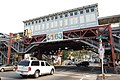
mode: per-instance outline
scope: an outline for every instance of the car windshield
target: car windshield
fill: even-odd
[[[29,66],[30,61],[24,60],[25,61],[20,61],[18,65],[23,66]]]
[[[3,67],[7,66],[7,64],[3,64],[5,65],[0,65]]]

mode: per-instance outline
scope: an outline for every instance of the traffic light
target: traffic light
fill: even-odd
[[[20,34],[17,34],[17,35],[16,39],[19,40],[20,38]]]
[[[25,29],[24,31],[24,35],[25,37],[28,36],[28,29]]]
[[[30,28],[29,32],[29,36],[28,34],[29,38],[32,38],[32,30]]]

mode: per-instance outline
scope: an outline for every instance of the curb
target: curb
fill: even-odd
[[[113,76],[109,74],[101,74],[97,76],[97,80],[106,80],[107,78]]]
[[[4,77],[0,77],[0,80],[13,80],[15,79]]]

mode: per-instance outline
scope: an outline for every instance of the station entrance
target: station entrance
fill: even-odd
[[[115,60],[116,58],[115,56],[115,52],[119,52],[118,50],[119,48],[114,45],[118,43],[114,42],[113,44],[112,29],[110,25],[105,25],[103,26],[98,26],[90,28],[86,28],[77,30],[72,30],[63,32],[63,38],[64,36],[63,40],[59,41],[50,42],[46,42],[45,37],[46,39],[45,35],[39,36],[36,37],[36,36],[32,38],[28,38],[24,39],[24,43],[27,44],[31,43],[33,45],[37,45],[37,49],[36,47],[34,50],[37,54],[38,58],[40,59],[42,58],[42,54],[48,55],[53,53],[51,52],[55,52],[60,49],[60,50],[64,50],[68,49],[77,50],[81,51],[83,48],[83,46],[85,50],[89,50],[93,51],[98,54],[99,44],[99,39],[96,38],[99,36],[103,36],[106,38],[102,39],[103,43],[103,47],[105,48],[105,57],[110,56],[110,59],[113,65],[114,68],[115,64]]]

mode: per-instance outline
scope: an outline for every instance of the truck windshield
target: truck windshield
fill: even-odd
[[[30,61],[24,60],[25,61],[20,61],[18,65],[23,66],[29,66]]]

